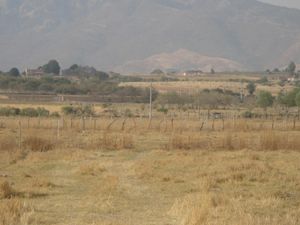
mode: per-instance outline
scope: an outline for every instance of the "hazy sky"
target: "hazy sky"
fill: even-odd
[[[299,8],[300,10],[300,0],[260,0],[260,1],[268,3],[275,4],[288,7],[293,8]]]

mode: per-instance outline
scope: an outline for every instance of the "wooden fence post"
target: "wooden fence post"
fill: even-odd
[[[18,145],[19,143],[19,150],[22,150],[22,126],[21,121],[20,119],[18,123],[19,125],[19,138],[18,143],[19,141]]]
[[[60,119],[58,119],[57,122],[57,139],[59,139],[60,135]]]

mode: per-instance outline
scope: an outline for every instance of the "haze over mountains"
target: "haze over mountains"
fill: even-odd
[[[165,69],[170,65],[179,69],[202,69],[204,63],[200,59],[214,58],[216,65],[212,62],[211,67],[216,67],[220,59],[227,60],[229,66],[222,66],[222,70],[236,70],[241,69],[256,70],[284,66],[291,60],[300,63],[300,10],[292,9],[269,5],[253,0],[65,0],[0,0],[0,69],[4,70],[14,66],[27,67],[36,67],[54,58],[60,61],[63,67],[67,67],[74,63],[85,65],[93,65],[100,69],[109,70],[119,69],[119,72],[148,72],[155,66],[159,66]],[[174,53],[179,52],[189,53],[190,62],[176,63],[177,57],[171,62],[166,63],[162,60],[159,64],[149,65],[149,59],[159,60],[163,56],[169,55],[168,60]],[[193,54],[198,60],[192,59]],[[141,64],[134,66],[137,61]]]

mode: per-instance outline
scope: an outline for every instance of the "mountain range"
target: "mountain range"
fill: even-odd
[[[219,67],[223,70],[234,70],[238,69],[255,70],[278,67],[288,64],[292,60],[300,63],[300,10],[270,5],[253,0],[64,0],[0,0],[0,69],[5,70],[17,65],[21,68],[41,66],[50,59],[57,59],[65,68],[75,63],[83,65],[89,65],[105,70],[117,70],[121,72],[148,72],[158,66],[166,70],[169,64],[171,68],[183,69],[203,69],[207,64],[214,66],[213,60],[218,66],[220,61],[226,64]],[[210,63],[205,64],[206,59],[210,59]],[[161,63],[152,63],[160,59]],[[177,60],[181,57],[183,61]]]

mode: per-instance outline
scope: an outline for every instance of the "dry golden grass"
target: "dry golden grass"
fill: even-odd
[[[79,174],[84,175],[97,176],[95,175],[101,174],[106,171],[106,168],[94,163],[95,164],[90,164],[90,163],[88,164],[84,164],[80,166],[79,171],[78,169]]]
[[[161,82],[153,82],[153,86],[157,91],[162,92],[176,92],[195,93],[200,91],[198,90],[211,89],[216,89],[218,88],[224,90],[229,90],[235,92],[239,92],[241,88],[241,82],[222,81],[206,80],[202,80],[200,81],[183,81]],[[257,88],[258,91],[262,91],[262,90],[271,92],[272,94],[276,95],[283,89],[279,85],[275,84],[269,86],[263,85],[258,85]],[[120,84],[120,86],[131,86],[136,87],[149,88],[150,82],[125,82]],[[247,83],[243,82],[243,87],[245,91]],[[288,85],[287,89],[291,90],[293,87]]]
[[[15,196],[16,194],[15,190],[12,188],[8,181],[5,181],[1,183],[0,186],[0,198],[11,198]]]
[[[169,138],[169,143],[164,147],[169,150],[171,149],[190,150],[239,150],[248,149],[265,151],[288,150],[300,150],[300,134],[297,132],[289,132],[271,131],[255,132],[251,131],[247,132],[237,132],[228,131],[224,132],[220,132],[210,133],[205,132],[199,133],[194,133],[174,134]]]
[[[23,142],[23,147],[27,150],[35,152],[44,152],[49,151],[54,149],[55,145],[56,144],[52,141],[48,139],[41,138],[36,136],[32,136],[25,138],[25,140]]]
[[[0,225],[32,225],[36,224],[34,220],[34,215],[35,211],[34,211],[33,207],[25,203],[18,199],[11,199],[0,202]]]
[[[11,118],[4,122],[5,127],[0,131],[0,146],[8,146],[0,151],[0,201],[0,225],[35,224],[50,225],[54,224],[65,225],[73,224],[84,225],[147,225],[151,224],[160,225],[172,224],[177,225],[205,225],[212,224],[237,225],[241,224],[260,225],[278,225],[299,224],[300,216],[299,208],[300,204],[299,174],[300,146],[299,125],[294,129],[291,122],[282,126],[277,125],[272,129],[272,120],[224,120],[206,121],[201,130],[203,120],[187,119],[170,121],[161,117],[153,119],[150,127],[148,119],[136,118],[135,121],[128,119],[124,126],[124,119],[117,120],[107,129],[114,119],[101,117],[96,128],[88,121],[84,130],[80,126],[80,119],[73,119],[73,129],[69,126],[61,127],[58,134],[56,121],[51,119],[41,121],[40,126],[26,126],[27,119],[21,118],[22,125],[21,149],[18,149],[19,137],[18,123]],[[22,202],[27,202],[35,208],[27,205]]]
[[[18,147],[18,145],[16,141],[17,141],[16,138],[10,135],[6,134],[7,135],[1,135],[0,140],[0,151],[13,151],[17,149]]]

